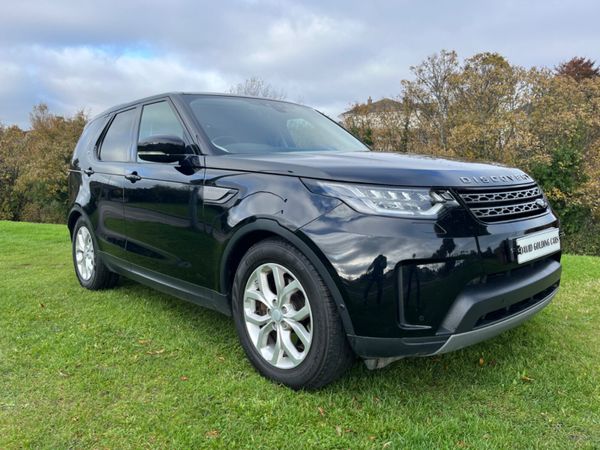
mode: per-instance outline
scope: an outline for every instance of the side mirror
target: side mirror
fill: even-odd
[[[176,136],[166,135],[157,135],[145,139],[139,142],[137,151],[138,157],[142,160],[152,162],[167,163],[180,162],[186,158],[189,154],[187,151],[185,142],[180,138]]]

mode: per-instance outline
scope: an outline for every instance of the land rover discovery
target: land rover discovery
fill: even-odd
[[[93,290],[113,287],[121,275],[233,317],[241,345],[260,374],[296,389],[322,387],[343,373],[358,355],[371,368],[381,367],[400,357],[437,355],[485,340],[526,320],[546,306],[557,292],[561,275],[559,223],[540,187],[524,172],[514,168],[373,151],[333,121],[313,109],[288,102],[229,95],[174,93],[155,96],[112,108],[88,122],[74,152],[69,173],[70,209],[68,220],[75,271],[81,286]]]

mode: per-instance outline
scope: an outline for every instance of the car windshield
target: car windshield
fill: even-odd
[[[185,95],[184,97],[203,130],[216,148],[226,153],[265,153],[311,151],[370,151],[367,147],[340,126],[318,112],[310,108],[290,103],[271,100],[229,96],[201,95]]]

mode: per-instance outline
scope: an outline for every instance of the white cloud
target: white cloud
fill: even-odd
[[[364,40],[365,28],[360,22],[349,20],[335,20],[329,17],[308,14],[300,17],[284,18],[277,20],[269,26],[262,41],[257,43],[257,48],[245,58],[246,63],[252,66],[284,67],[290,64],[296,67],[299,62],[308,63],[313,67],[325,57],[335,54],[346,49],[350,50],[359,42]]]
[[[13,86],[19,83],[21,79],[23,70],[22,67],[15,63],[10,61],[6,61],[0,64],[0,96],[4,96],[10,94]]]
[[[260,76],[277,88],[287,91],[289,99],[302,101],[335,116],[352,102],[399,94],[401,79],[410,76],[408,68],[443,48],[457,50],[464,58],[480,51],[498,51],[516,64],[552,66],[577,54],[599,60],[600,36],[597,32],[596,19],[600,13],[600,4],[591,0],[563,2],[545,0],[484,2],[469,0],[450,2],[409,2],[310,0],[299,2],[288,0],[226,0],[219,2],[204,0],[140,0],[136,1],[106,0],[99,2],[60,0],[49,2],[22,0],[4,6],[0,18],[0,122],[25,124],[32,105],[45,100],[54,112],[71,114],[81,107],[95,112],[123,101],[168,90],[225,91],[233,84],[253,75]]]
[[[190,66],[172,56],[161,57],[157,56],[143,57],[132,55],[115,55],[102,50],[85,47],[71,47],[56,49],[35,46],[31,47],[21,47],[8,53],[0,53],[0,97],[15,92],[29,91],[36,94],[34,101],[48,103],[52,111],[61,114],[72,114],[75,110],[84,109],[93,115],[113,105],[162,92],[173,91],[225,91],[231,83],[214,70],[201,70]],[[23,110],[19,111],[21,126],[33,103],[23,103]],[[9,114],[0,104],[0,118]]]

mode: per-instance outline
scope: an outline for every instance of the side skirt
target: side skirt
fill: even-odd
[[[171,295],[198,305],[212,309],[222,313],[228,316],[232,316],[231,306],[226,295],[220,293],[210,289],[181,280],[132,264],[122,259],[103,252],[99,252],[102,260],[110,270],[140,283],[167,294]]]

